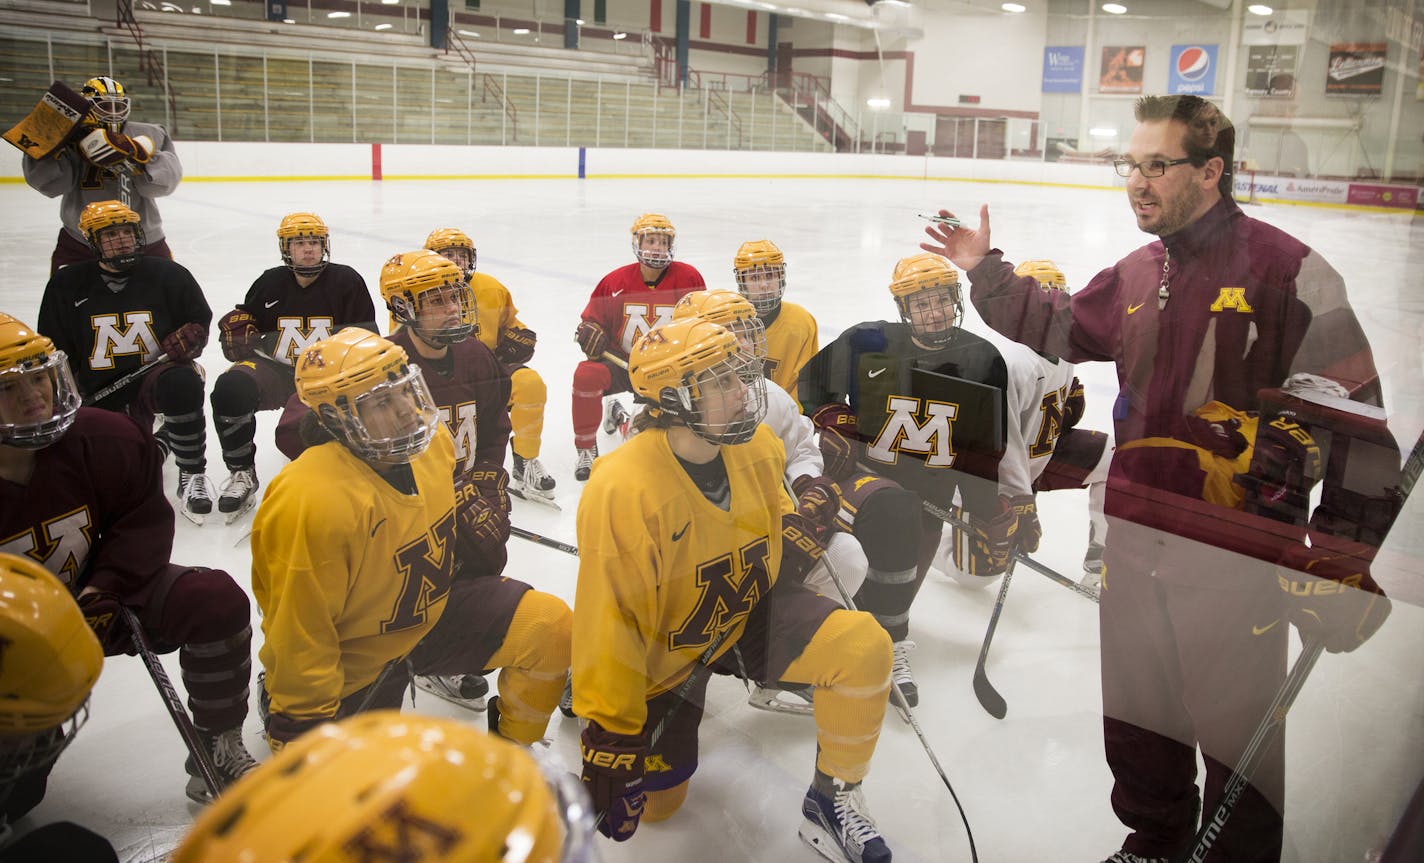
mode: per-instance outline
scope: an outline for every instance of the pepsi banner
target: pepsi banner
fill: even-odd
[[[1185,94],[1209,96],[1214,94],[1218,45],[1172,45],[1167,90],[1168,94]]]

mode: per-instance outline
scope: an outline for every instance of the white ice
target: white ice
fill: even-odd
[[[1121,191],[915,181],[659,179],[282,183],[187,183],[160,204],[176,259],[193,271],[218,315],[235,305],[260,270],[278,264],[274,227],[287,211],[315,210],[331,225],[334,259],[358,268],[375,292],[380,263],[392,253],[418,248],[433,227],[458,226],[477,240],[480,268],[510,286],[524,321],[542,336],[534,362],[550,387],[541,457],[556,479],[562,512],[516,500],[514,523],[572,544],[580,485],[574,481],[568,390],[578,352],[571,335],[590,290],[603,273],[630,260],[627,227],[641,211],[664,211],[678,227],[677,257],[700,268],[711,286],[731,288],[731,257],[744,239],[771,238],[789,259],[789,299],[807,306],[820,320],[822,344],[853,322],[896,315],[886,288],[895,259],[918,251],[922,213],[943,205],[965,215],[990,202],[996,243],[1013,259],[1053,257],[1077,285],[1148,238],[1135,230]],[[1010,705],[1004,721],[990,718],[974,699],[969,681],[996,591],[969,591],[932,572],[915,605],[911,623],[921,700],[917,716],[963,801],[982,861],[1102,860],[1126,834],[1112,813],[1101,738],[1096,606],[1025,570],[1015,578],[989,658],[988,674]],[[1420,503],[1411,501],[1375,570],[1397,603],[1382,632],[1356,653],[1324,657],[1290,716],[1286,861],[1359,861],[1384,843],[1424,771],[1424,626],[1420,626]],[[815,740],[810,720],[750,710],[739,682],[716,679],[702,730],[702,761],[684,808],[667,823],[643,826],[629,844],[601,843],[605,860],[817,860],[796,838],[800,800],[811,776]],[[35,824],[68,817],[111,838],[127,859],[144,858],[175,840],[195,815],[184,795],[183,746],[137,658],[109,658],[94,694],[92,718],[57,766]],[[1344,275],[1382,371],[1394,431],[1408,452],[1424,423],[1420,353],[1424,335],[1424,244],[1410,216],[1279,206],[1251,210],[1320,250]],[[969,860],[968,845],[953,804],[908,726],[888,716],[865,794],[898,860]],[[57,205],[22,185],[0,185],[0,256],[5,274],[2,309],[32,323],[36,317],[58,221]],[[202,529],[178,518],[174,561],[225,568],[245,587],[249,582],[248,517],[228,527],[215,516]],[[1037,558],[1076,579],[1086,540],[1086,492],[1058,492],[1039,498],[1046,535]],[[577,561],[559,552],[511,538],[508,574],[572,600]],[[1089,388],[1088,427],[1106,429],[1116,381],[1108,364],[1079,369]],[[284,462],[271,443],[275,414],[259,414],[259,477],[270,481]],[[577,769],[577,728],[556,714],[547,732],[555,751]],[[484,720],[422,693],[414,709],[484,724]],[[268,756],[254,712],[245,725],[250,751]],[[228,365],[215,345],[201,358],[210,381]],[[219,485],[226,475],[211,432],[208,472]],[[164,480],[171,497],[177,473],[170,462]],[[178,681],[176,654],[164,663]]]

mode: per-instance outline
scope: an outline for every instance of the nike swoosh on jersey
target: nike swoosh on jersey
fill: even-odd
[[[882,367],[882,368],[866,372],[869,378],[874,378],[886,371],[888,367]]]
[[[1252,626],[1252,632],[1253,636],[1258,636],[1266,633],[1276,626],[1279,622],[1279,620],[1275,620],[1264,626]]]
[[[265,308],[271,308],[277,304],[281,300],[272,300],[274,301],[266,302],[264,305]]]
[[[615,297],[619,295],[624,292],[624,289],[618,289],[610,293],[610,297]]]
[[[674,542],[679,541],[686,532],[690,526],[690,520],[681,530],[677,531],[672,534],[672,539]]]
[[[91,298],[86,297],[78,299],[74,303],[74,307],[77,308],[81,306]]]
[[[1126,312],[1128,315],[1132,315],[1137,311],[1142,308],[1145,303],[1140,303],[1136,305],[1128,305]]]

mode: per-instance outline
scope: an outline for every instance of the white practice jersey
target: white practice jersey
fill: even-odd
[[[1028,347],[993,334],[990,339],[1000,351],[1008,370],[1006,450],[999,467],[999,492],[1011,496],[1032,494],[1033,484],[1046,468],[1058,438],[1064,430],[1062,426],[1063,409],[1074,377],[1074,366],[1064,361],[1046,358]]]
[[[786,452],[786,477],[791,482],[802,476],[819,477],[824,471],[823,461],[815,436],[814,424],[801,411],[795,400],[782,387],[767,378],[767,411],[764,422],[782,442]]]

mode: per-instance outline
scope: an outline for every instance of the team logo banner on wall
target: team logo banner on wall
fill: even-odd
[[[1082,88],[1084,61],[1084,48],[1080,46],[1047,46],[1044,50],[1042,93],[1080,93]]]
[[[1387,44],[1380,43],[1336,43],[1331,45],[1325,88],[1326,95],[1379,96],[1382,91]]]
[[[1099,93],[1142,94],[1145,61],[1145,46],[1109,46],[1102,49],[1099,86]]]
[[[1258,45],[1248,47],[1245,90],[1248,95],[1255,96],[1287,97],[1294,96],[1296,88],[1296,72],[1299,47],[1293,46]]]
[[[1206,96],[1214,94],[1214,85],[1218,46],[1214,45],[1174,45],[1171,49],[1171,59],[1167,89],[1168,94],[1190,94]]]

